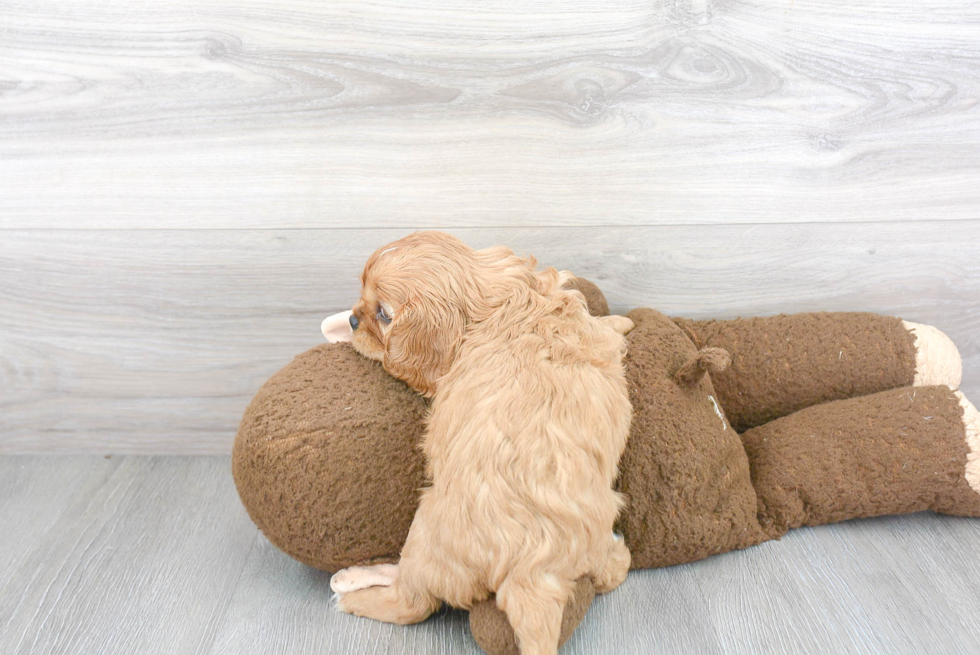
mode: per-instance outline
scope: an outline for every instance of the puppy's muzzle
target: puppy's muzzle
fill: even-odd
[[[351,314],[349,318],[349,323],[351,327],[352,330],[357,330],[359,324],[359,320],[357,318],[354,314]]]

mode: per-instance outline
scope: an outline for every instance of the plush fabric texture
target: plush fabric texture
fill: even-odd
[[[424,484],[424,461],[417,446],[423,432],[426,402],[403,383],[389,376],[380,365],[358,355],[349,343],[321,345],[299,356],[262,386],[243,416],[233,452],[232,470],[241,499],[254,522],[271,542],[303,563],[332,572],[356,563],[368,564],[397,561],[418,503],[418,491]]]
[[[627,335],[628,349],[625,364],[634,414],[630,437],[620,463],[618,490],[625,494],[628,502],[617,525],[631,551],[633,568],[657,567],[693,561],[713,554],[757,544],[765,537],[756,519],[757,501],[751,482],[749,463],[738,435],[721,414],[709,376],[703,376],[692,387],[674,378],[679,371],[700,354],[683,330],[664,315],[651,309],[638,309],[628,314],[637,326]]]
[[[253,521],[274,544],[297,559],[321,570],[334,571],[356,564],[396,562],[418,504],[418,491],[424,484],[424,461],[417,446],[423,433],[427,402],[377,364],[357,354],[349,343],[324,344],[302,354],[267,381],[257,393],[242,418],[233,451],[232,472],[242,500]],[[580,278],[573,283],[584,295],[591,313],[598,316],[610,313],[605,297],[595,284]]]
[[[955,393],[945,386],[900,388],[860,398],[837,401],[809,408],[748,431],[742,436],[752,469],[752,480],[759,499],[759,519],[768,536],[777,538],[791,528],[824,524],[856,518],[926,511],[980,517],[980,497],[965,480],[967,449],[961,408]]]
[[[513,631],[504,613],[497,608],[495,601],[491,598],[473,606],[470,611],[470,627],[475,640],[486,652],[495,655],[519,655],[516,639]],[[595,589],[591,580],[587,578],[579,579],[572,596],[567,602],[564,610],[559,643],[559,647],[567,641],[584,617],[595,596]]]
[[[629,335],[625,364],[634,418],[617,485],[628,501],[617,523],[632,553],[632,568],[656,567],[691,561],[781,536],[791,527],[929,509],[943,513],[980,516],[980,499],[964,476],[969,450],[961,403],[948,387],[910,387],[915,375],[914,337],[895,319],[867,314],[810,314],[730,321],[672,320],[652,309],[630,312],[636,327]],[[233,450],[233,474],[243,503],[256,524],[274,544],[299,561],[330,572],[353,565],[396,561],[417,507],[419,489],[425,485],[423,457],[417,446],[423,433],[427,402],[376,364],[356,354],[350,344],[324,344],[301,355],[262,386],[243,417]],[[491,654],[517,653],[512,629],[491,598],[471,611],[471,629],[479,644]],[[581,620],[595,593],[591,581],[581,580],[564,613],[563,643]],[[609,313],[603,295],[592,283],[577,281],[595,315]]]
[[[870,313],[809,313],[731,320],[704,320],[674,319],[688,334],[698,348],[715,347],[727,350],[732,356],[731,367],[711,377],[732,427],[741,432],[806,407],[825,402],[865,395],[892,388],[911,386],[915,376],[915,339],[899,319]]]

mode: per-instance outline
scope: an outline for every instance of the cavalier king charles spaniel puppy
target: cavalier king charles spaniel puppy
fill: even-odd
[[[611,591],[625,579],[630,563],[629,551],[612,526],[624,500],[612,488],[631,422],[631,410],[622,362],[626,348],[624,336],[634,325],[627,317],[591,317],[581,293],[568,287],[573,275],[553,269],[537,270],[534,258],[521,258],[503,246],[475,251],[450,235],[421,231],[381,248],[370,257],[361,276],[362,294],[350,318],[354,347],[432,401],[422,444],[430,486],[424,489],[397,566],[353,567],[337,573],[332,580],[341,611],[404,625],[423,621],[444,602],[465,609],[493,594],[513,628],[522,654],[556,653],[564,606],[578,578],[591,576],[599,593]]]

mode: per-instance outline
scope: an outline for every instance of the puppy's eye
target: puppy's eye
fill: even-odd
[[[389,324],[392,320],[385,307],[379,304],[376,316],[378,320],[385,324]]]

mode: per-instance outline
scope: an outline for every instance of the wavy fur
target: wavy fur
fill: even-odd
[[[538,271],[533,258],[522,258],[501,247],[475,251],[449,235],[424,231],[399,240],[371,255],[362,275],[362,298],[353,310],[360,323],[354,334],[354,346],[421,393],[433,398],[423,443],[431,486],[425,489],[403,550],[395,583],[345,594],[339,604],[344,611],[397,623],[421,622],[444,601],[464,609],[492,594],[514,628],[522,653],[556,653],[563,609],[577,578],[589,574],[604,593],[623,581],[631,561],[623,541],[613,538],[612,527],[623,501],[612,489],[632,413],[622,366],[626,333],[633,324],[623,317],[592,318],[580,292],[564,288],[571,275],[551,268]]]

